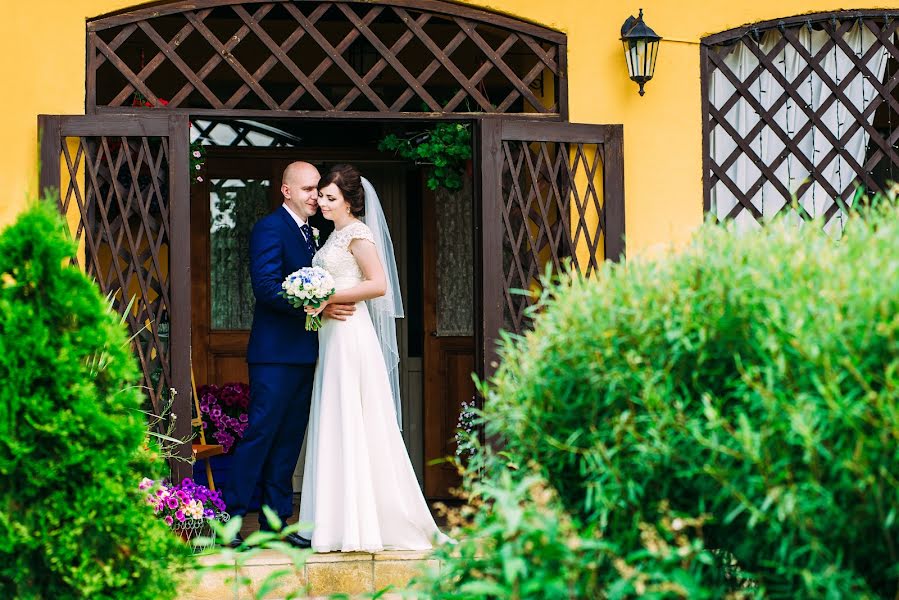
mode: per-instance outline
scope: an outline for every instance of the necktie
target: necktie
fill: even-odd
[[[307,222],[300,227],[307,249],[311,253],[309,254],[314,254],[316,250],[313,241],[312,232],[310,227]]]

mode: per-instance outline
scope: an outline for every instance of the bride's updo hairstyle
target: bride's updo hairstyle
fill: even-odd
[[[336,164],[321,178],[317,186],[319,190],[333,183],[340,189],[346,202],[348,203],[352,215],[356,217],[363,216],[365,203],[364,192],[361,180],[361,174],[353,165],[347,164]]]

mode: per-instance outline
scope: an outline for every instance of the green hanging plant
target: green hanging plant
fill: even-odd
[[[205,163],[206,149],[202,144],[199,138],[191,143],[189,148],[190,156],[189,155],[190,162],[189,169],[190,171],[191,183],[199,183],[203,182],[202,170]]]
[[[414,160],[416,164],[429,166],[427,186],[431,191],[441,187],[450,190],[457,190],[462,188],[467,161],[472,158],[470,125],[463,123],[438,123],[433,128],[404,139],[394,134],[387,135],[379,143],[378,148],[382,151],[392,151],[404,158]]]

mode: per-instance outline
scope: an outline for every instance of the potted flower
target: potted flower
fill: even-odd
[[[209,464],[217,487],[224,485],[231,476],[231,459],[235,446],[243,436],[249,424],[248,409],[250,400],[249,385],[239,382],[233,382],[220,385],[202,385],[197,390],[203,430],[207,443],[215,443],[223,446],[223,454],[209,458]],[[257,487],[249,505],[250,510],[256,510],[261,505],[261,490]],[[205,465],[199,462],[194,465],[194,479],[201,480],[205,475]]]
[[[225,509],[225,504],[218,491],[212,491],[188,478],[183,479],[180,484],[174,485],[166,481],[156,481],[146,478],[138,486],[140,490],[147,492],[146,502],[153,507],[155,515],[160,518],[186,541],[201,537],[207,538],[214,544],[214,533],[207,521],[212,520],[224,522],[229,521],[229,516]],[[207,548],[194,545],[194,551],[198,552]]]
[[[248,425],[249,386],[243,383],[233,382],[221,386],[213,385],[203,385],[197,391],[203,427],[206,439],[222,445],[225,454],[231,454],[235,444],[244,434]]]

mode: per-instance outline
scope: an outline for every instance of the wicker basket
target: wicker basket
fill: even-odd
[[[208,521],[215,520],[224,523],[230,519],[230,515],[225,512],[221,512],[211,519],[188,519],[183,522],[175,521],[170,528],[192,547],[194,554],[202,553],[215,545],[215,539],[216,535]],[[206,538],[206,543],[200,544],[194,542],[200,538]]]

